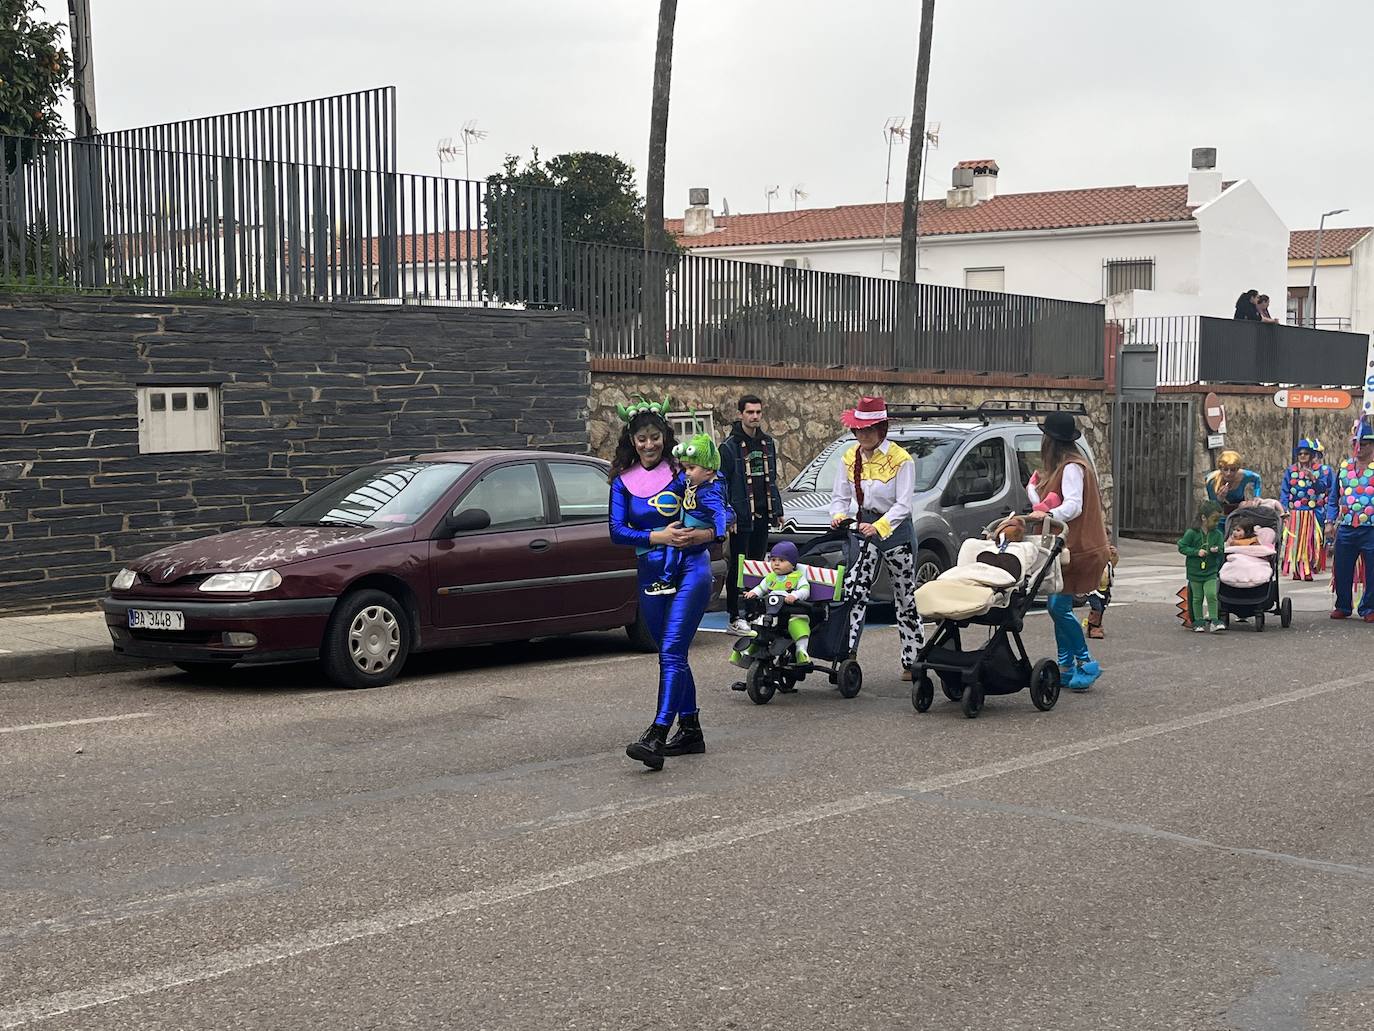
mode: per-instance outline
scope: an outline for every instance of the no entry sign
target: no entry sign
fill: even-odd
[[[1334,389],[1291,388],[1278,390],[1274,396],[1274,403],[1280,408],[1293,409],[1310,409],[1343,410],[1349,407],[1352,402],[1351,396],[1347,391]]]

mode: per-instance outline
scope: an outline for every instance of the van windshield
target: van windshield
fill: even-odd
[[[925,435],[905,437],[893,435],[890,439],[908,452],[916,463],[915,492],[923,492],[934,487],[961,442],[962,438],[946,436]],[[830,491],[845,451],[853,441],[853,437],[845,437],[827,446],[789,485],[791,491]]]

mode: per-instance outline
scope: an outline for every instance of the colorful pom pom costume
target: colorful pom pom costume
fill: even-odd
[[[1282,572],[1296,580],[1309,581],[1326,567],[1326,556],[1323,519],[1331,493],[1335,490],[1336,472],[1323,461],[1323,446],[1316,438],[1305,438],[1299,441],[1294,453],[1294,462],[1284,471],[1279,499],[1286,514]]]
[[[1336,470],[1335,489],[1331,491],[1326,508],[1327,529],[1335,529],[1332,585],[1335,596],[1334,618],[1348,618],[1355,610],[1357,585],[1363,587],[1368,569],[1374,566],[1374,427],[1362,417],[1355,425],[1352,442],[1353,457],[1347,458]],[[1374,623],[1374,595],[1361,589],[1358,604],[1360,617]]]

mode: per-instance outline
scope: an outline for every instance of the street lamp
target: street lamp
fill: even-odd
[[[1316,315],[1316,304],[1315,283],[1318,264],[1321,253],[1321,243],[1325,219],[1330,216],[1346,213],[1349,209],[1336,209],[1322,214],[1316,237],[1309,289],[1308,300],[1311,310],[1311,328],[1317,328]]]

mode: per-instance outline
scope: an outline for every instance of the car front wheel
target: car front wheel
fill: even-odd
[[[916,571],[916,582],[918,587],[925,583],[936,579],[944,570],[945,566],[939,554],[929,548],[920,548],[917,553],[915,561]]]
[[[321,661],[327,677],[338,685],[349,688],[367,688],[383,686],[395,679],[406,661],[410,649],[411,631],[403,606],[392,596],[380,590],[366,589],[351,593],[340,600],[328,625],[321,651]]]

